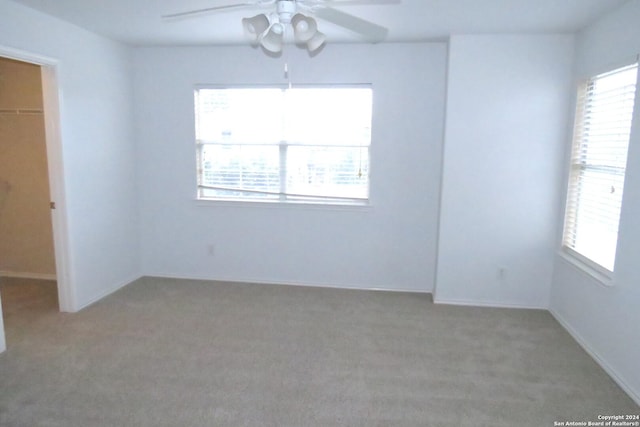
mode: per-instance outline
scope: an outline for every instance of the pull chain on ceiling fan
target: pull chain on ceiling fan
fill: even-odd
[[[249,18],[242,18],[242,24],[245,36],[253,45],[259,45],[269,52],[274,53],[280,53],[283,48],[287,29],[291,28],[295,43],[304,45],[309,52],[314,52],[324,45],[327,38],[325,34],[318,30],[318,25],[315,19],[299,12],[301,10],[323,20],[347,29],[359,35],[366,41],[374,43],[384,40],[388,32],[387,28],[333,8],[330,6],[399,4],[401,0],[255,0],[239,3],[216,6],[171,14],[162,16],[166,19],[172,19],[194,17],[218,11],[251,8],[273,8],[274,4],[276,9],[268,14],[262,13]]]

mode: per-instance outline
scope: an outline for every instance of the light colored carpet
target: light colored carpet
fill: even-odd
[[[3,278],[1,285],[8,351],[0,356],[0,423],[2,427],[181,426],[552,426],[554,421],[595,420],[598,414],[632,414],[640,410],[573,340],[546,311],[538,311],[436,306],[428,295],[144,278],[77,314],[58,313],[54,283]]]

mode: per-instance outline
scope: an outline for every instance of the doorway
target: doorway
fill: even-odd
[[[33,279],[55,280],[55,256],[53,242],[53,232],[49,208],[50,201],[47,157],[40,67],[36,65],[0,57],[0,276]]]
[[[55,309],[66,312],[76,311],[68,270],[67,231],[63,176],[56,60],[0,46],[0,63],[5,71],[4,77],[0,76],[0,124],[0,135],[5,139],[12,139],[14,146],[5,145],[0,154],[11,158],[12,166],[0,158],[0,212],[5,223],[0,232],[4,233],[5,243],[0,249],[0,276],[8,277],[12,280],[55,280],[52,291]],[[0,304],[0,353],[5,349],[5,341],[2,308]],[[16,235],[29,229],[33,232],[21,240],[15,240]],[[14,244],[8,252],[7,247],[12,240]],[[10,90],[7,86],[18,86]],[[20,211],[20,205],[27,210]]]
[[[8,322],[18,314],[27,312],[44,295],[48,295],[48,310],[59,310],[55,298],[56,289],[55,258],[51,217],[46,142],[45,136],[41,70],[40,66],[7,58],[0,58],[0,292],[3,302],[3,313]]]

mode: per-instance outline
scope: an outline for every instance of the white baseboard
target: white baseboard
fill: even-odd
[[[76,312],[84,309],[106,297],[128,285],[142,277],[143,276],[135,275],[128,279],[117,283],[102,292],[98,294],[93,296],[86,301],[80,302],[76,308]]]
[[[16,278],[20,278],[40,280],[57,280],[56,274],[38,273],[24,272],[4,271],[0,271],[0,277]]]
[[[598,364],[630,397],[637,404],[640,406],[640,391],[636,390],[624,381],[621,375],[594,350],[588,343],[559,313],[552,309],[548,310],[558,322]]]
[[[222,277],[190,275],[180,275],[161,273],[154,273],[150,274],[145,274],[146,277],[155,277],[159,278],[192,280],[213,281],[234,283],[261,284],[287,286],[294,286],[322,288],[371,291],[396,292],[407,293],[431,294],[431,290],[424,290],[380,287],[361,287],[356,285],[352,285],[325,283],[309,282],[285,281],[261,280],[257,279],[226,278]]]
[[[434,303],[437,304],[448,305],[465,306],[476,307],[499,308],[523,309],[534,310],[548,310],[547,307],[532,305],[503,302],[490,301],[468,300],[450,299],[434,297]]]

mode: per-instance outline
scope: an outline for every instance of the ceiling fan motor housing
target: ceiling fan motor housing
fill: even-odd
[[[279,22],[283,24],[290,24],[292,18],[295,14],[297,9],[296,6],[296,2],[292,0],[277,0],[277,13],[279,18]]]

